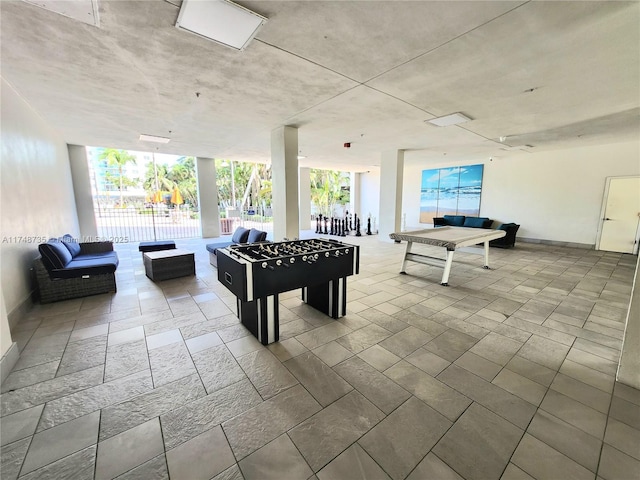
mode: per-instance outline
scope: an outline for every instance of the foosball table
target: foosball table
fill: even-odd
[[[279,341],[279,293],[302,288],[302,301],[335,319],[346,315],[346,277],[359,273],[359,247],[330,239],[311,239],[270,243],[266,242],[246,245],[234,245],[218,250],[218,280],[237,297],[238,318],[263,345]]]

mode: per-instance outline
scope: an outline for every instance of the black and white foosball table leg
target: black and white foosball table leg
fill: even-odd
[[[264,345],[279,341],[279,305],[278,294],[274,294],[251,301],[244,301],[239,298],[237,300],[238,317],[243,325]]]
[[[307,286],[302,288],[302,300],[307,304],[335,319],[341,318],[346,315],[346,307],[347,281],[346,277],[336,279],[317,285]]]

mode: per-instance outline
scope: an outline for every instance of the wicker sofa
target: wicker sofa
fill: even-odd
[[[433,223],[434,227],[443,226],[453,226],[477,228],[491,228],[493,220],[486,217],[469,217],[461,215],[445,215],[442,217],[433,217]]]
[[[267,232],[266,232],[252,228],[248,229],[242,227],[238,227],[233,234],[231,241],[222,241],[205,245],[209,255],[211,265],[217,268],[217,249],[224,248],[235,244],[256,243],[266,241]]]
[[[119,262],[117,254],[113,249],[113,242],[95,242],[77,243],[70,234],[59,238],[51,239],[38,247],[41,256],[34,261],[34,271],[38,297],[41,303],[49,303],[69,299],[117,291],[115,273]]]

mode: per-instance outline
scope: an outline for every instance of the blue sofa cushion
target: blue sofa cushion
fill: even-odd
[[[40,244],[38,248],[44,264],[48,271],[65,268],[68,263],[72,260],[72,255],[66,246],[57,239],[51,239],[46,243]]]
[[[442,217],[446,220],[448,225],[453,226],[463,226],[465,221],[466,216],[456,215],[445,215]]]
[[[249,243],[262,242],[266,240],[267,232],[262,231],[252,228],[251,228],[249,232],[249,233],[247,241]]]
[[[81,249],[79,244],[75,238],[69,234],[65,234],[60,240],[69,251],[72,257],[74,257],[80,254]]]
[[[225,248],[229,246],[235,244],[232,242],[218,242],[216,243],[208,244],[206,245],[206,249],[210,252],[216,254],[217,249]]]
[[[464,227],[481,228],[490,228],[493,221],[487,217],[466,217],[463,224]]]
[[[106,252],[102,254],[81,255],[70,261],[64,268],[50,271],[52,278],[75,278],[87,275],[91,276],[95,275],[110,274],[115,272],[119,262],[116,252]]]
[[[247,243],[248,235],[249,237],[250,230],[242,227],[238,227],[235,231],[232,237],[232,242],[237,243]]]

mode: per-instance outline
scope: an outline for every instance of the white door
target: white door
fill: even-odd
[[[640,218],[640,177],[613,177],[608,179],[608,187],[605,191],[605,198],[603,204],[603,214],[601,220],[601,231],[598,249],[608,251],[627,253],[637,253],[638,229]]]

